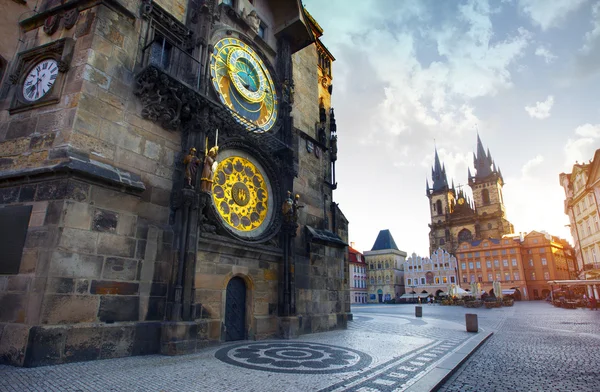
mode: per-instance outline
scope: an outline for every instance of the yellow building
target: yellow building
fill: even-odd
[[[367,286],[369,295],[368,300],[369,303],[379,303],[399,298],[405,292],[404,279],[404,265],[406,257],[406,252],[399,250],[389,230],[381,230],[371,250],[364,252],[365,261],[368,266],[368,275]]]

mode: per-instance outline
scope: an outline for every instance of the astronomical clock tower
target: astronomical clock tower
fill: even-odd
[[[468,169],[468,184],[472,191],[473,199],[469,198],[461,187],[455,187],[453,180],[449,187],[444,165],[441,164],[436,149],[434,165],[432,169],[432,184],[430,188],[428,179],[426,183],[426,194],[429,199],[431,219],[430,228],[430,255],[439,247],[454,254],[460,243],[490,238],[500,238],[504,235],[514,233],[514,226],[505,218],[505,209],[502,190],[504,184],[502,175],[500,170],[493,160],[489,151],[486,152],[478,134],[477,139],[477,152],[474,157],[475,176]]]
[[[349,316],[347,239],[348,223],[334,198],[338,132],[330,97],[333,92],[332,55],[320,40],[323,30],[298,0],[49,0],[8,2],[6,35],[0,49],[0,255],[0,363],[31,366],[132,355],[189,353],[220,341],[294,337],[302,334],[345,327]]]

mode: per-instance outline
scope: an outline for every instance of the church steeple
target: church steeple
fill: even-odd
[[[432,169],[432,182],[433,180],[431,191],[435,192],[444,190],[448,190],[448,183],[445,168],[440,162],[440,161],[436,147],[435,152],[435,158],[434,165]]]
[[[476,172],[474,178],[477,179],[482,179],[489,176],[493,173],[496,173],[496,169],[490,152],[488,147],[487,153],[485,150],[481,141],[479,134],[477,132],[477,154],[474,153],[474,166]],[[473,178],[472,177],[469,169],[469,179]]]

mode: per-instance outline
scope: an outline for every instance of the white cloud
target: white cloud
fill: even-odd
[[[535,105],[531,106],[525,106],[525,109],[532,118],[543,119],[550,117],[550,112],[553,106],[554,102],[554,97],[550,94],[545,101],[538,101]]]
[[[521,170],[522,176],[525,177],[529,177],[531,173],[531,172],[535,167],[540,165],[544,160],[543,156],[538,154],[533,158],[524,164]]]
[[[535,49],[535,55],[543,58],[546,64],[552,63],[556,58],[557,60],[557,56],[552,53],[549,49],[542,45]]]
[[[551,28],[560,26],[562,22],[564,22],[569,14],[575,11],[589,0],[519,0],[518,3],[520,9],[532,19],[533,23],[539,26],[543,30],[547,30]]]
[[[565,169],[570,170],[575,162],[588,162],[593,156],[594,152],[598,146],[600,141],[600,124],[594,125],[587,123],[576,128],[574,132],[577,138],[569,138],[564,148],[566,157],[565,164]]]
[[[600,2],[596,2],[592,7],[592,30],[586,33],[584,37],[584,44],[581,49],[581,52],[588,53],[597,45],[597,41],[600,37]]]

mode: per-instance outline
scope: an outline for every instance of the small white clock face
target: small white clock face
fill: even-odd
[[[52,59],[44,59],[33,67],[25,79],[23,86],[23,98],[28,101],[33,102],[38,100],[41,98],[51,89],[55,82],[58,75],[58,64],[56,60]]]

